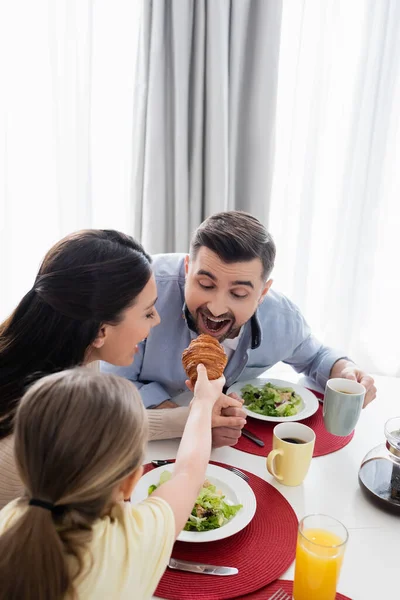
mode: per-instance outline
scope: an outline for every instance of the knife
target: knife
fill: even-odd
[[[167,460],[165,459],[161,459],[159,460],[152,460],[151,463],[153,466],[158,467],[168,465],[166,464],[171,464],[175,462],[176,461],[171,459]]]
[[[247,429],[243,428],[242,431],[242,435],[247,438],[254,442],[256,444],[261,447],[264,447],[264,442],[254,434]]]
[[[170,569],[190,572],[200,574],[212,575],[225,576],[234,575],[238,574],[238,568],[211,565],[175,559],[171,557],[168,566]]]

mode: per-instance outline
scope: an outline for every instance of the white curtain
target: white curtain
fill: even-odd
[[[268,220],[273,166],[277,78],[282,0],[145,0],[144,5],[136,85],[137,89],[134,128],[134,156],[133,199],[136,209],[136,235],[150,252],[186,252],[191,235],[206,216],[219,211],[236,209],[247,210],[263,220]]]
[[[141,7],[140,0],[4,0],[0,6],[0,321],[7,316],[24,293],[31,287],[39,264],[44,254],[55,241],[71,231],[86,227],[117,228],[133,234],[134,228],[131,195],[132,161],[132,130],[134,79]]]
[[[400,198],[400,1],[392,0],[286,0],[283,4],[277,111],[276,151],[270,227],[278,246],[275,284],[300,305],[314,329],[324,341],[343,348],[356,360],[372,372],[400,376],[400,317],[398,311],[400,292]]]
[[[298,303],[318,335],[330,344],[341,347],[372,372],[400,375],[400,319],[396,310],[400,293],[399,244],[400,216],[400,119],[400,4],[399,0],[284,0],[283,5],[276,130],[276,157],[269,228],[277,240],[278,250],[275,285]],[[135,232],[135,200],[132,196],[132,133],[136,56],[141,0],[12,0],[0,2],[0,320],[5,317],[32,282],[42,255],[60,236],[80,227],[113,227]]]

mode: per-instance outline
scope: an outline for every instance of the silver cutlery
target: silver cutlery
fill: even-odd
[[[151,464],[156,467],[164,466],[175,462],[174,460],[158,459],[157,461],[156,459],[151,461]]]
[[[253,433],[248,430],[249,429],[243,428],[241,432],[242,432],[242,435],[248,439],[249,439],[259,446],[262,447],[265,445],[263,441]]]
[[[234,575],[238,574],[238,569],[233,567],[218,566],[182,560],[175,559],[171,557],[168,566],[170,569],[190,572],[200,574],[212,575],[225,576]]]
[[[291,596],[288,595],[283,589],[279,589],[278,591],[273,594],[274,595],[270,597],[269,600],[291,600]]]
[[[222,467],[228,470],[229,470],[247,482],[249,481],[249,477],[244,473],[235,467],[229,465],[225,465]],[[173,463],[175,461],[171,460],[164,460],[166,459],[160,460],[161,459],[157,460],[152,460],[151,463],[154,466],[158,467]]]
[[[249,481],[249,477],[244,473],[238,469],[232,466],[226,465],[223,467],[225,468],[228,470],[229,470],[247,482]]]

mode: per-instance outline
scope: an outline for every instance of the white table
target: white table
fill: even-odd
[[[267,472],[264,458],[245,453],[228,447],[213,450],[211,459],[246,469],[261,477],[277,488],[289,500],[299,519],[310,513],[323,513],[339,519],[349,530],[349,540],[338,588],[340,592],[355,600],[380,600],[398,597],[399,574],[400,518],[377,509],[364,498],[358,484],[358,470],[362,460],[368,451],[385,440],[383,428],[387,419],[400,415],[400,378],[376,377],[379,397],[362,412],[353,440],[344,448],[337,452],[313,459],[307,478],[300,487],[291,488],[278,484]],[[146,456],[146,462],[155,459],[170,458],[176,456],[179,440],[150,442]],[[295,372],[280,372],[275,369],[268,372],[268,376],[303,383]],[[294,579],[294,564],[281,578]]]

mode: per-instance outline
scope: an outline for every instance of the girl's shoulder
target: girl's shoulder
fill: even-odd
[[[103,517],[97,524],[98,528],[118,527],[127,530],[135,529],[136,534],[145,529],[152,529],[157,528],[161,524],[167,528],[174,530],[174,514],[169,504],[162,498],[150,496],[143,501],[137,504],[133,504],[128,501],[118,503],[114,505],[110,513],[107,517]]]
[[[124,600],[134,598],[151,598],[167,565],[175,539],[175,525],[172,510],[166,502],[158,498],[149,498],[137,505],[122,502],[115,505],[108,515],[97,521],[93,526],[93,535],[88,554],[91,568],[83,573],[76,582],[79,598],[93,598],[106,599],[118,597]]]
[[[138,504],[132,504],[128,502],[120,502],[115,505],[108,515],[99,520],[93,525],[92,548],[109,547],[129,548],[131,552],[138,555],[143,551],[147,551],[148,542],[152,539],[160,539],[171,543],[171,548],[174,541],[175,531],[175,520],[173,512],[168,503],[162,499],[150,497]]]
[[[26,511],[26,506],[21,504],[21,499],[19,498],[10,502],[0,510],[0,536],[15,523],[22,515]]]

